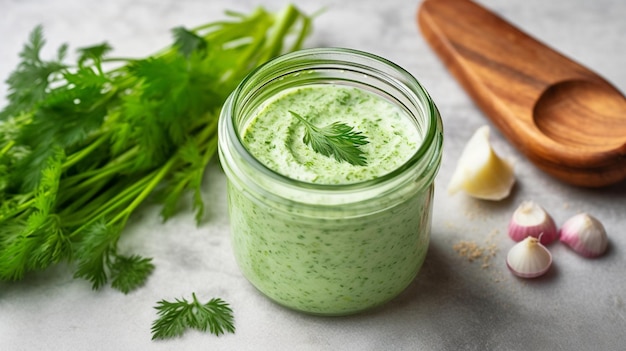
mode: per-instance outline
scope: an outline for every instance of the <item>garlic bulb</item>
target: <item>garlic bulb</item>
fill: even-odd
[[[476,198],[490,200],[500,200],[506,198],[509,194],[514,183],[515,179],[512,166],[500,158],[493,150],[489,142],[489,134],[490,130],[488,126],[483,126],[476,131],[465,147],[458,161],[456,169],[452,177],[448,187],[448,193],[453,194],[461,190],[465,191],[469,195]]]
[[[509,251],[506,260],[508,267],[514,275],[524,278],[532,278],[540,276],[546,273],[552,264],[552,256],[548,249],[539,242],[539,239],[532,237],[526,237],[526,238],[512,247]]]
[[[542,207],[531,201],[523,201],[515,211],[509,223],[508,229],[508,233],[512,240],[519,242],[529,236],[540,238],[540,242],[545,245],[551,243],[557,239],[558,235],[557,229],[553,219]]]
[[[605,228],[599,220],[586,213],[581,213],[571,218],[564,223],[560,231],[560,240],[578,253],[586,257],[596,257],[602,255],[606,250],[608,246],[608,239]]]

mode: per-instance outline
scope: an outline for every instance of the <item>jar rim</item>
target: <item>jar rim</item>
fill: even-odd
[[[427,102],[423,106],[425,127],[420,145],[411,156],[399,166],[382,176],[356,182],[335,184],[315,183],[292,178],[282,174],[268,167],[256,158],[245,146],[237,130],[233,117],[226,121],[226,132],[231,139],[238,141],[233,145],[248,164],[271,178],[291,187],[319,192],[339,192],[371,188],[396,178],[422,161],[431,165],[433,160],[424,160],[429,154],[433,148],[433,144],[437,142],[436,148],[441,150],[441,120],[437,109],[432,99],[424,87],[408,71],[391,61],[374,54],[347,48],[334,48],[316,48],[304,49],[281,55],[261,65],[250,72],[235,89],[224,106],[232,115],[237,104],[247,92],[251,88],[256,84],[256,78],[269,70],[289,62],[295,62],[289,68],[293,70],[299,67],[295,63],[300,62],[300,66],[306,66],[306,70],[314,70],[322,64],[326,68],[333,64],[344,64],[383,76],[412,93],[420,101]],[[434,178],[439,167],[440,151],[431,156],[437,157],[432,174],[425,180],[428,185]],[[394,76],[375,67],[377,65],[394,73]]]

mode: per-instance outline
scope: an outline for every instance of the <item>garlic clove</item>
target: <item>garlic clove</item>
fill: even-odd
[[[526,238],[512,247],[507,254],[506,262],[508,267],[514,275],[524,278],[534,278],[545,274],[549,269],[552,263],[552,256],[548,249],[540,243],[538,239],[533,237],[526,237]]]
[[[529,236],[540,239],[541,244],[546,245],[555,241],[558,237],[558,232],[553,218],[539,205],[531,201],[523,201],[514,212],[508,226],[508,233],[510,238],[518,242]]]
[[[512,166],[497,155],[492,148],[489,139],[490,130],[488,126],[483,126],[477,130],[468,142],[463,151],[458,161],[456,169],[452,177],[448,187],[448,193],[453,194],[461,190],[473,197],[488,200],[502,200],[508,196],[515,182],[515,179]]]
[[[599,220],[592,216],[586,213],[581,213],[567,220],[563,225],[560,231],[560,240],[582,256],[589,257],[596,257],[602,255],[606,250],[608,246],[608,237],[605,228]]]

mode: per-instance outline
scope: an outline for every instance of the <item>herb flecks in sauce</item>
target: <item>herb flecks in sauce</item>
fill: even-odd
[[[289,89],[274,96],[259,107],[254,116],[244,128],[243,137],[244,146],[264,165],[278,173],[302,181],[321,184],[344,184],[360,182],[381,177],[391,172],[403,164],[415,153],[421,141],[417,128],[402,110],[384,98],[358,88],[329,84],[315,84]],[[307,130],[300,120],[292,116],[290,111],[306,118],[307,121],[315,126],[328,126],[337,122],[353,128],[351,132],[360,132],[362,136],[367,136],[367,143],[357,146],[366,158],[366,165],[360,165],[342,161],[315,151],[313,147],[304,142]]]
[[[412,282],[428,250],[432,188],[418,190],[414,181],[396,193],[387,193],[372,199],[368,209],[355,210],[354,205],[363,194],[358,191],[344,191],[343,204],[332,206],[318,193],[293,192],[293,187],[273,187],[273,183],[267,183],[268,191],[285,198],[277,202],[247,188],[246,184],[235,179],[229,182],[229,193],[232,239],[235,256],[243,273],[255,287],[280,304],[309,313],[338,315],[352,313],[381,304],[396,296]],[[256,159],[270,169],[291,179],[318,184],[352,184],[385,177],[407,163],[423,142],[418,126],[404,110],[383,96],[367,90],[338,84],[311,84],[287,89],[276,94],[259,106],[242,129],[242,143]],[[314,126],[325,126],[340,122],[367,136],[368,144],[358,146],[367,157],[367,166],[357,166],[316,152],[303,141],[307,129],[290,111],[304,117]],[[264,182],[265,176],[252,173],[250,180]]]

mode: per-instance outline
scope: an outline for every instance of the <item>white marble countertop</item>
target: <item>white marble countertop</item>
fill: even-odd
[[[112,288],[92,291],[88,282],[72,279],[70,267],[59,266],[16,283],[0,282],[0,350],[455,350],[619,350],[626,344],[626,184],[595,190],[568,186],[538,171],[497,132],[492,133],[494,147],[500,153],[515,160],[518,184],[509,199],[495,203],[472,200],[462,195],[448,196],[445,189],[465,142],[477,127],[489,122],[449,74],[418,32],[414,17],[419,1],[400,0],[294,1],[309,14],[324,6],[328,9],[315,20],[315,31],[306,46],[341,46],[373,52],[398,63],[418,78],[432,95],[443,115],[446,141],[442,166],[437,180],[431,246],[422,271],[406,291],[382,308],[354,316],[335,318],[314,317],[287,310],[268,301],[241,276],[230,250],[224,176],[216,164],[210,164],[203,194],[210,206],[208,223],[196,228],[192,213],[184,213],[162,224],[156,206],[146,206],[134,216],[121,241],[121,248],[152,257],[157,268],[144,287],[125,296]],[[0,79],[5,80],[18,62],[17,55],[33,26],[43,23],[51,55],[61,42],[69,42],[73,48],[108,41],[119,55],[141,57],[169,44],[169,29],[179,25],[191,26],[222,18],[223,9],[249,11],[260,4],[277,11],[285,1],[115,0],[0,0]],[[626,2],[619,0],[482,0],[478,1],[555,48],[598,72],[626,92]],[[503,259],[512,243],[505,234],[510,215],[522,200],[535,200],[549,210],[559,224],[580,210],[590,212],[603,221],[611,239],[609,253],[597,260],[583,259],[561,245],[551,247],[556,263],[547,276],[537,280],[518,280],[508,272]],[[220,296],[234,307],[237,332],[218,337],[193,331],[171,341],[151,341],[150,324],[157,317],[153,307],[159,299],[189,298],[194,291],[202,300]],[[470,240],[482,245],[493,242],[499,250],[486,269],[459,256],[452,248],[460,240]],[[0,86],[0,96],[6,95],[6,85]]]

